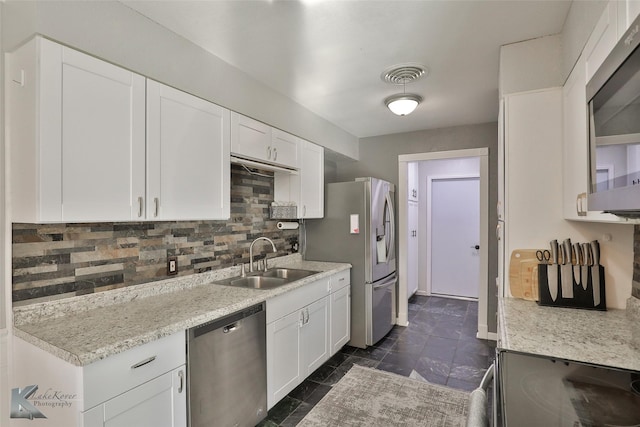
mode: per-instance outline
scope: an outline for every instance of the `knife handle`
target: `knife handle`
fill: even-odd
[[[563,259],[563,264],[573,264],[573,248],[570,239],[565,239],[563,243],[563,247],[565,252],[566,253],[562,254],[567,256]]]
[[[596,239],[590,243],[592,252],[593,265],[597,266],[598,265],[600,264],[600,248],[599,243]]]
[[[560,245],[559,250],[559,252],[561,260],[559,260],[559,263],[563,265],[566,264],[567,257],[566,250],[564,245]]]
[[[590,244],[588,243],[581,243],[584,260],[584,264],[583,265],[591,266],[593,263],[593,258]]]
[[[584,255],[582,251],[581,245],[579,243],[575,243],[574,246],[574,251],[576,255],[576,264],[579,265],[585,265],[584,260]]]
[[[551,260],[552,264],[557,264],[559,263],[558,242],[558,241],[554,239],[550,242],[551,254]]]

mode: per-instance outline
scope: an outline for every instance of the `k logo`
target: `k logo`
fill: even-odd
[[[38,388],[38,385],[31,385],[22,389],[18,388],[12,389],[11,407],[10,414],[10,418],[27,418],[32,420],[35,418],[47,418],[42,412],[32,405],[27,399],[35,393]]]

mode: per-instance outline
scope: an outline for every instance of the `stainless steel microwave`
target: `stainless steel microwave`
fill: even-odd
[[[588,209],[594,211],[603,211],[626,217],[640,217],[640,48],[640,16],[633,23],[588,83],[586,89],[589,124],[589,184]]]

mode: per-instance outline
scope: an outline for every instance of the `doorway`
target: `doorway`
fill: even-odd
[[[477,301],[479,292],[480,251],[480,176],[463,176],[441,177],[429,176],[427,183],[427,203],[426,262],[426,294],[448,297],[473,299]]]
[[[399,178],[398,182],[399,232],[399,248],[398,265],[399,275],[398,300],[397,324],[404,326],[408,325],[408,298],[409,292],[408,279],[410,251],[410,234],[408,216],[409,204],[405,202],[410,196],[408,181],[408,172],[410,163],[447,159],[460,160],[467,158],[477,158],[479,163],[479,194],[479,247],[477,255],[479,263],[478,282],[478,313],[477,338],[488,339],[487,303],[488,299],[488,198],[489,193],[488,178],[488,149],[484,148],[400,155],[398,159]],[[421,262],[421,268],[427,263]],[[427,216],[420,215],[421,220]],[[426,237],[420,241],[427,241]],[[421,248],[420,253],[425,253]]]

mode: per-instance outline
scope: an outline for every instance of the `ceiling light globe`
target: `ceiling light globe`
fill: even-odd
[[[399,116],[404,116],[409,114],[413,112],[421,101],[422,99],[420,96],[411,94],[403,94],[399,95],[395,95],[388,98],[385,101],[386,106],[395,114]]]

